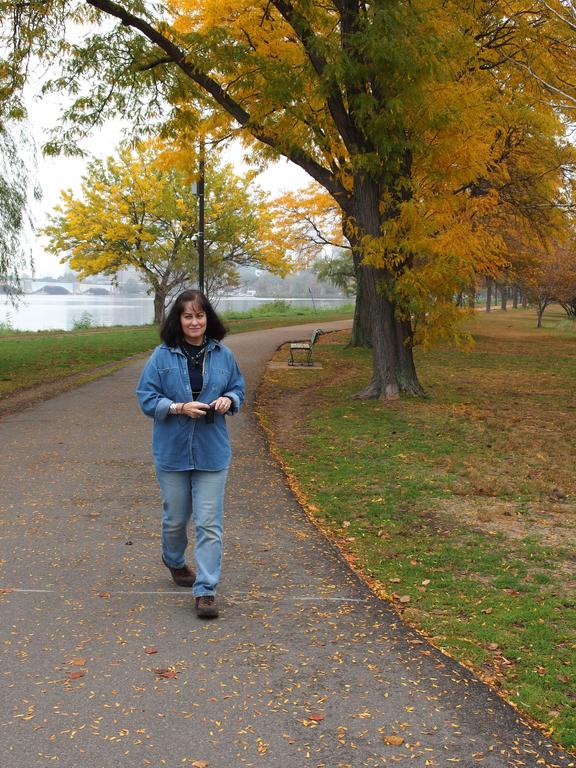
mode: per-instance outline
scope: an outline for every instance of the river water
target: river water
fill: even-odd
[[[81,319],[84,313],[89,313],[92,325],[99,326],[124,325],[143,325],[153,322],[153,301],[151,297],[131,297],[115,295],[106,296],[26,294],[21,300],[16,308],[11,305],[6,296],[0,294],[0,324],[7,324],[15,329],[31,331],[55,329],[69,330],[73,328],[75,322]],[[271,298],[240,297],[223,297],[214,302],[217,311],[245,311],[275,300]],[[314,299],[316,308],[337,307],[350,302],[350,299]],[[313,302],[310,298],[285,300],[290,304],[311,307]]]

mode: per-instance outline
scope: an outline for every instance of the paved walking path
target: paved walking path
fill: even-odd
[[[233,421],[235,458],[228,486],[225,565],[221,590],[223,613],[218,621],[202,622],[194,616],[190,591],[174,587],[160,562],[158,493],[149,456],[150,422],[140,415],[133,392],[142,363],[134,363],[113,374],[0,421],[1,488],[0,505],[0,767],[5,768],[103,768],[260,766],[264,768],[351,768],[404,765],[440,767],[572,766],[576,761],[518,719],[517,714],[464,669],[421,640],[388,606],[370,593],[305,517],[271,456],[252,410],[253,393],[267,360],[282,340],[306,337],[310,326],[243,334],[229,339],[250,386],[247,407]],[[385,743],[393,735],[400,744]]]

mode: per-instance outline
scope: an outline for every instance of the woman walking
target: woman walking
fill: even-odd
[[[143,413],[154,419],[152,449],[156,473],[161,490],[163,509],[161,529],[162,559],[177,586],[192,587],[197,615],[202,618],[218,617],[216,593],[221,571],[223,536],[224,494],[231,453],[225,415],[237,413],[244,399],[244,380],[231,351],[221,343],[227,331],[206,296],[198,290],[185,290],[176,299],[162,325],[160,333],[162,341],[146,363],[137,387],[137,395]],[[194,521],[196,574],[186,565],[187,531],[191,516]]]

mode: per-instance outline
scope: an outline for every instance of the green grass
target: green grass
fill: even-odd
[[[158,329],[155,325],[143,326],[89,327],[69,331],[22,332],[14,330],[6,324],[0,327],[0,396],[5,396],[36,385],[55,382],[67,376],[85,373],[99,367],[137,355],[147,353],[159,342]],[[354,308],[345,307],[334,310],[320,310],[316,312],[290,307],[283,302],[264,305],[250,312],[223,316],[231,334],[286,325],[351,317]]]
[[[5,395],[39,384],[50,383],[71,375],[80,373],[148,351],[157,344],[158,332],[154,326],[120,327],[65,332],[61,331],[32,333],[22,332],[0,336],[0,394]]]
[[[352,318],[354,311],[354,305],[343,305],[336,308],[316,309],[289,305],[281,300],[264,304],[256,308],[242,312],[225,312],[221,315],[231,334],[283,326],[335,320],[347,318]]]
[[[324,368],[311,375],[304,371],[270,370],[259,394],[259,408],[288,471],[319,522],[374,584],[377,591],[392,600],[407,620],[427,634],[434,643],[473,668],[525,712],[546,726],[562,746],[576,748],[576,619],[574,591],[576,580],[576,442],[574,435],[576,360],[576,335],[569,338],[551,314],[548,327],[537,331],[533,313],[519,311],[480,316],[473,325],[477,343],[470,353],[444,348],[417,355],[417,366],[430,400],[406,398],[390,403],[348,399],[370,379],[370,354],[345,347],[345,334],[322,338],[316,354]],[[289,426],[278,417],[279,405],[292,416]],[[552,499],[553,489],[561,489],[564,501]]]

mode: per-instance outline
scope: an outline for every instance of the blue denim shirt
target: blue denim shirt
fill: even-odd
[[[154,351],[145,365],[137,387],[136,392],[142,411],[154,420],[152,443],[152,451],[155,464],[160,469],[167,471],[178,471],[195,469],[213,471],[221,470],[230,466],[231,448],[224,414],[215,413],[214,423],[208,425],[204,418],[192,419],[184,415],[169,415],[169,408],[172,402],[188,402],[193,400],[186,357],[179,348],[172,348],[162,343]],[[205,353],[203,372],[203,388],[198,398],[199,402],[209,403],[221,396],[230,397],[232,404],[229,414],[237,412],[244,400],[244,380],[231,351],[220,342],[210,339]]]

